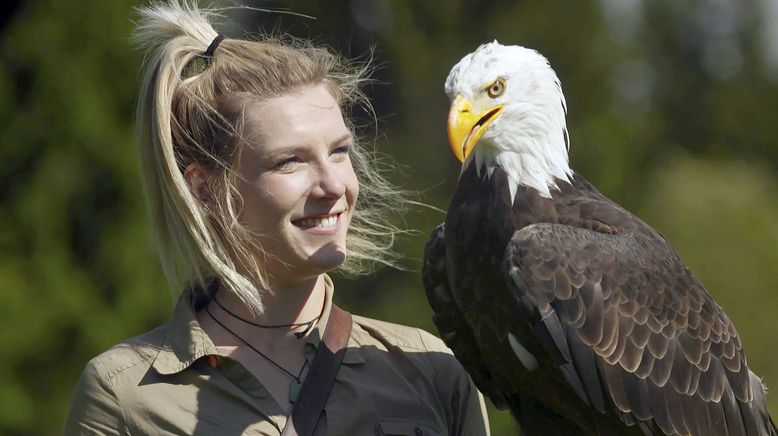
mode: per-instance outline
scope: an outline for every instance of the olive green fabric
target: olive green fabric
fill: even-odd
[[[194,313],[205,301],[205,297],[196,291],[187,291],[181,296],[170,322],[152,331],[120,343],[87,363],[75,392],[64,434],[234,434],[279,435],[287,419],[281,407],[256,378],[237,362],[227,357],[203,358],[218,355],[216,348],[197,321]],[[467,374],[439,339],[422,330],[354,316],[351,337],[325,410],[328,435],[480,435],[489,434],[483,400]],[[306,354],[310,360],[327,324],[331,307],[333,283],[327,278],[327,296],[323,315],[309,336]]]

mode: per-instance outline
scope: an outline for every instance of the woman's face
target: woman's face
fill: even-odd
[[[358,184],[348,152],[353,140],[335,100],[322,85],[303,88],[292,93],[247,106],[245,133],[248,144],[242,153],[237,164],[239,178],[237,186],[244,203],[239,216],[241,223],[256,233],[264,251],[269,255],[265,268],[274,283],[292,282],[312,277],[339,266],[346,258],[346,236],[359,190]]]

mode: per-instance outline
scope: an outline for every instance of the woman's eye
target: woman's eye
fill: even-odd
[[[350,146],[348,145],[343,145],[345,146],[341,146],[333,150],[333,153],[348,153]]]
[[[281,159],[275,162],[272,167],[273,170],[287,170],[293,167],[300,160],[296,157],[289,157],[287,158]]]
[[[347,156],[350,148],[350,145],[344,145],[334,149],[331,151],[331,155],[343,156]]]

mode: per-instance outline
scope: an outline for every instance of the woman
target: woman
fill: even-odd
[[[202,11],[173,2],[142,9],[135,40],[149,52],[138,108],[138,123],[144,187],[152,227],[166,274],[174,289],[185,289],[168,324],[119,344],[89,362],[78,385],[64,433],[69,434],[280,434],[285,427],[336,435],[387,434],[487,434],[483,402],[467,374],[439,340],[422,331],[356,316],[351,319],[332,304],[333,286],[326,273],[336,268],[357,273],[366,261],[389,262],[387,254],[394,228],[385,221],[385,212],[397,195],[370,165],[340,109],[363,98],[358,88],[365,69],[352,68],[328,51],[307,44],[226,39],[215,32]],[[309,405],[321,399],[323,411]],[[330,383],[327,387],[327,365],[332,366]],[[340,331],[341,345],[332,345]]]

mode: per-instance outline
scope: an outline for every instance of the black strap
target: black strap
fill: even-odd
[[[351,332],[352,319],[350,314],[333,304],[330,316],[321,342],[318,347],[291,414],[282,432],[282,436],[312,436],[321,418],[322,419],[325,406],[347,347]]]

